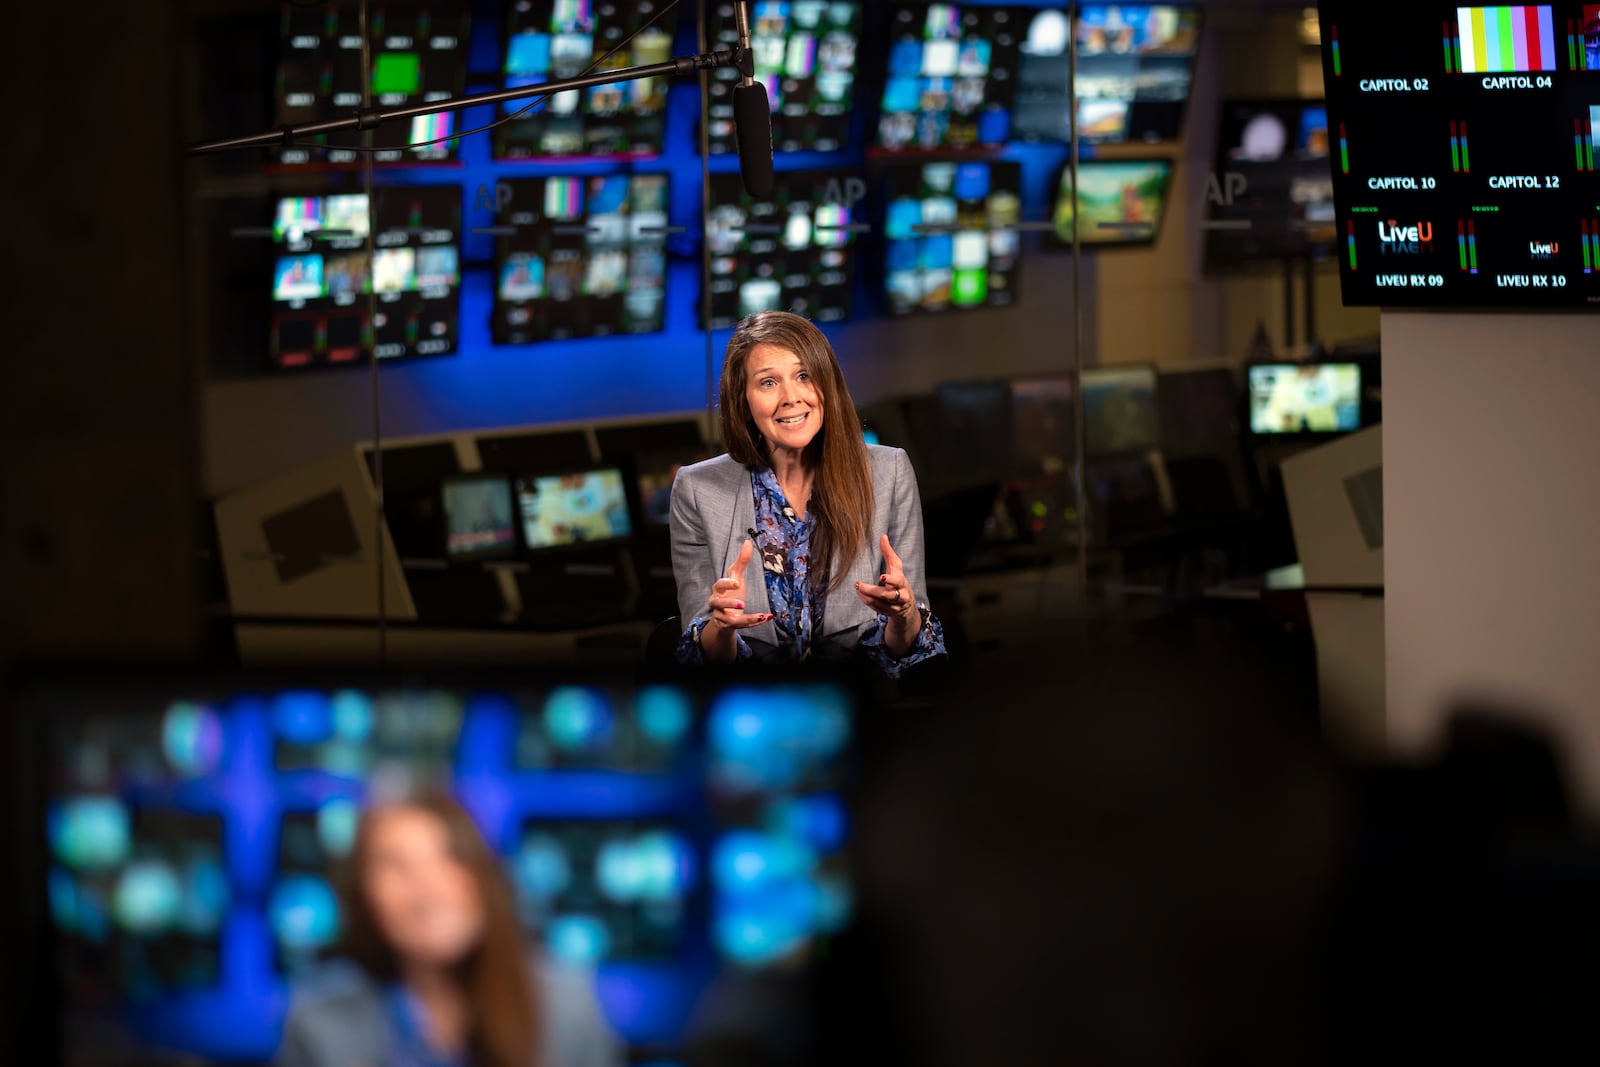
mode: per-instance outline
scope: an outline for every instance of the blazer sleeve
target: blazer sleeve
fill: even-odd
[[[694,479],[686,476],[688,468],[682,468],[675,479],[670,498],[670,527],[673,568],[678,600],[680,625],[686,629],[694,619],[708,614],[711,587],[718,575],[711,554],[703,517],[698,507]]]
[[[917,597],[925,601],[929,599],[925,571],[925,548],[923,514],[918,483],[908,454],[903,450],[897,450],[894,486],[888,533],[891,545],[902,561],[904,573]]]

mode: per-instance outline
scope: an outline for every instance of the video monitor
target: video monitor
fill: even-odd
[[[1328,113],[1323,101],[1297,100],[1232,101],[1222,104],[1219,149],[1205,235],[1204,260],[1207,272],[1221,274],[1280,264],[1287,259],[1332,254],[1336,227]]]
[[[1166,6],[1088,5],[1082,7],[1078,25],[1076,66],[1077,136],[1082,141],[1109,143],[1170,141],[1179,138],[1199,40],[1201,16],[1199,10]],[[1069,54],[1070,21],[1066,10],[1044,10],[1032,14],[1023,37],[1016,97],[1015,138],[1027,141],[1070,141],[1073,61]]]
[[[1150,246],[1158,237],[1172,181],[1173,163],[1168,159],[1088,161],[1078,163],[1078,196],[1073,198],[1071,165],[1062,167],[1056,186],[1052,215],[1055,227],[1052,233],[1056,247],[1070,247],[1073,237],[1076,199],[1077,237],[1083,246],[1108,247]]]
[[[546,949],[560,962],[585,966],[622,962],[651,962],[672,959],[685,943],[692,894],[702,874],[696,852],[682,830],[673,823],[637,820],[609,821],[550,820],[533,818],[523,820],[508,864],[522,922],[529,929],[541,931]]]
[[[637,493],[638,513],[646,525],[665,528],[671,525],[671,494],[678,471],[685,466],[711,458],[703,449],[664,449],[641,453],[636,460],[635,488]]]
[[[892,315],[1008,306],[1016,301],[1020,267],[1021,165],[1009,162],[947,162],[922,164],[898,164],[887,168],[886,268],[887,306]]]
[[[968,4],[898,4],[890,18],[888,69],[882,100],[876,146],[887,151],[960,149],[1002,145],[1012,137],[1013,103],[1020,51],[1031,13],[1027,8]]]
[[[519,770],[598,770],[656,774],[675,769],[689,753],[698,710],[688,694],[670,686],[644,686],[630,693],[590,686],[568,685],[525,696],[520,702],[513,764]]]
[[[276,971],[292,976],[304,975],[323,961],[338,942],[342,929],[339,900],[335,885],[338,865],[349,857],[361,809],[353,800],[334,798],[315,811],[287,811],[279,819],[275,875],[267,900],[267,922],[272,936]]]
[[[1010,476],[1014,465],[1012,428],[1013,396],[1010,383],[1002,380],[983,381],[948,381],[939,383],[934,390],[938,439],[938,476],[948,484],[999,482]]]
[[[1573,3],[1515,6],[1405,5],[1394,11],[1341,1],[1320,5],[1324,78],[1331,126],[1337,139],[1332,175],[1338,206],[1337,257],[1345,305],[1409,307],[1592,307],[1600,303],[1600,197],[1596,196],[1595,130],[1600,126],[1600,4]]]
[[[49,809],[49,901],[61,980],[70,1001],[91,1008],[154,1002],[177,993],[214,989],[222,980],[221,934],[233,900],[224,868],[223,819],[218,815],[133,807],[118,795],[95,795],[59,795]]]
[[[726,690],[712,702],[706,724],[710,811],[715,828],[709,863],[712,894],[712,942],[722,959],[743,970],[756,970],[794,960],[843,928],[850,916],[852,893],[844,852],[851,826],[842,797],[850,786],[853,716],[848,695],[825,685]]]
[[[388,690],[376,695],[356,689],[291,689],[274,693],[265,708],[271,725],[274,768],[286,772],[312,771],[355,782],[365,782],[377,776],[392,775],[421,787],[446,780],[454,765],[464,718],[464,702],[460,694],[431,690]]]
[[[579,75],[633,33],[631,42],[606,60],[605,70],[663,63],[670,59],[679,16],[676,9],[657,18],[647,29],[643,28],[659,10],[661,0],[631,4],[568,0],[512,0],[508,5],[502,65],[502,87],[518,88]],[[496,128],[495,155],[503,159],[566,157],[640,158],[659,155],[662,148],[668,84],[664,77],[611,83],[554,94],[550,98],[527,97],[500,104],[502,116],[521,115]]]
[[[121,705],[114,715],[87,717],[74,724],[73,744],[57,748],[54,772],[61,788],[75,792],[120,794],[127,790],[168,789],[216,772],[222,766],[227,740],[223,718],[212,704],[189,700],[179,700],[146,707]]]
[[[1074,389],[1069,375],[1016,380],[1011,381],[1013,447],[1015,468],[1024,473],[1059,474],[1069,470],[1076,455]]]
[[[616,542],[632,536],[632,521],[628,503],[630,494],[622,471],[614,467],[570,473],[521,477],[516,482],[517,507],[522,525],[524,544],[531,551]]]
[[[1085,458],[1113,458],[1138,455],[1157,449],[1160,443],[1157,401],[1157,373],[1153,366],[1133,365],[1085,369],[1080,378],[1085,424]]]
[[[1239,418],[1243,400],[1242,391],[1232,369],[1227,366],[1163,372],[1160,377],[1158,402],[1160,411],[1162,452],[1167,461],[1222,456],[1236,452],[1240,443]]]
[[[1278,364],[1274,365],[1254,365],[1249,368],[1250,431],[1258,435],[1334,434],[1361,429],[1361,372],[1358,364],[1322,364],[1314,365]]]
[[[470,32],[470,4],[463,0],[390,0],[373,8],[369,21],[372,108],[391,109],[464,96]],[[274,126],[293,125],[345,117],[366,105],[362,83],[362,42],[357,4],[345,2],[325,5],[283,4],[280,19],[280,46]],[[412,164],[450,161],[456,154],[459,116],[451,111],[378,125],[373,132],[376,164]],[[338,145],[362,145],[360,132],[349,131],[311,139],[323,149],[301,145],[275,150],[280,163],[293,166],[322,163],[348,165],[360,162],[362,153]]]
[[[667,175],[621,174],[589,177],[565,176],[507,180],[501,186],[510,192],[497,222],[512,231],[496,237],[496,291],[492,332],[496,344],[526,344],[545,340],[659,332],[665,324],[666,230],[668,223],[668,180]]]
[[[446,535],[446,554],[453,559],[494,558],[512,554],[516,546],[515,520],[510,481],[504,476],[487,475],[452,478],[445,481],[441,488]]]
[[[375,353],[382,360],[455,353],[458,341],[462,193],[458,186],[389,186],[378,190],[375,223],[369,216],[366,196],[361,192],[278,199],[272,228],[277,257],[272,284],[271,366],[278,370],[298,370],[316,366],[352,365]],[[369,320],[367,294],[376,291],[377,317]],[[368,229],[375,224],[374,255],[367,255]]]
[[[751,45],[755,64],[755,78],[766,90],[772,121],[772,147],[776,152],[844,150],[849,140],[855,99],[855,81],[864,5],[856,0],[758,0],[750,6]],[[738,79],[738,71],[724,67],[713,71],[710,84],[709,141],[712,153],[736,152],[732,90]],[[737,42],[733,3],[718,3],[712,24],[718,28],[714,47],[730,47]]]
[[[840,321],[850,316],[858,234],[848,227],[860,223],[851,193],[866,190],[864,178],[848,172],[811,171],[776,173],[773,197],[759,202],[744,193],[739,174],[713,174],[709,237],[711,248],[711,329],[732,328],[740,319],[765,310],[789,310],[819,322]]]

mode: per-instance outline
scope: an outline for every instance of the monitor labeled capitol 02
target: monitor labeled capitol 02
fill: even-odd
[[[1594,133],[1600,122],[1600,5],[1579,3],[1466,7],[1434,2],[1381,10],[1344,1],[1321,4],[1322,44],[1338,221],[1339,266],[1346,305],[1384,306],[1560,307],[1600,304],[1600,172],[1596,169]]]

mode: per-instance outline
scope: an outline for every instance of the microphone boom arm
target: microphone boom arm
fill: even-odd
[[[362,109],[347,117],[284,126],[257,134],[199,142],[188,147],[185,154],[192,156],[255,147],[290,146],[303,139],[341,131],[373,129],[387,122],[488,104],[495,104],[619,82],[658,77],[677,77],[722,67],[734,67],[747,77],[753,74],[753,59],[746,49],[732,48],[672,58],[662,63],[603,71],[526,86],[390,109]]]

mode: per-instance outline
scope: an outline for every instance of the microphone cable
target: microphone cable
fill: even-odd
[[[377,227],[374,164],[373,152],[365,151],[362,156],[363,168],[362,181],[367,210],[366,252],[368,276],[366,289],[367,327],[372,343],[369,359],[369,375],[372,429],[372,471],[375,493],[375,522],[373,550],[376,563],[377,657],[379,671],[386,670],[388,663],[387,609],[384,540],[386,528],[385,486],[383,470],[382,420],[379,360],[377,352],[377,302],[375,280],[375,235]],[[361,38],[360,69],[363,109],[371,108],[372,59],[369,26],[369,0],[359,0],[358,27]],[[364,146],[371,148],[375,131],[368,129],[361,132]]]
[[[702,235],[701,248],[701,323],[705,346],[704,358],[705,372],[706,434],[709,441],[716,437],[715,412],[715,383],[711,288],[712,282],[710,234],[712,200],[709,164],[709,72],[703,70],[698,73],[701,111],[700,138]],[[697,28],[697,49],[703,53],[708,50],[707,3],[698,5]]]

